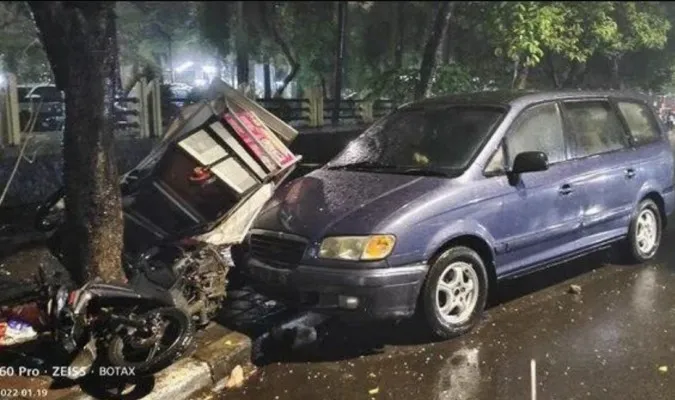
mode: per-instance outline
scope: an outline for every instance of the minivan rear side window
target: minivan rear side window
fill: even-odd
[[[579,101],[563,102],[570,133],[572,153],[575,158],[580,158],[617,150],[627,147],[625,133],[618,118],[608,101]]]
[[[628,126],[634,145],[640,145],[650,143],[659,139],[660,135],[660,130],[656,122],[652,113],[646,105],[634,102],[620,101],[617,104]]]

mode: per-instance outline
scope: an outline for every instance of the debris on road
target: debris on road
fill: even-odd
[[[239,388],[243,386],[244,380],[244,373],[243,369],[241,365],[237,365],[232,371],[225,385],[226,388]]]
[[[580,294],[581,292],[581,286],[575,284],[571,284],[568,289],[568,293],[573,294]]]
[[[376,388],[369,390],[369,395],[374,395],[379,393],[379,387],[376,387]]]
[[[10,346],[30,341],[37,337],[38,335],[31,325],[21,321],[11,319],[8,321],[0,322],[0,346]]]
[[[662,373],[667,373],[668,371],[668,366],[663,365],[665,366],[660,366],[658,369],[659,372]]]

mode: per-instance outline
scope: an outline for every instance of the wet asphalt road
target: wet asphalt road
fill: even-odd
[[[259,369],[242,389],[221,394],[220,399],[429,399],[458,400],[531,399],[530,360],[536,360],[537,399],[674,399],[675,394],[675,230],[672,225],[663,240],[659,258],[649,265],[630,266],[607,262],[608,256],[600,254],[559,266],[502,285],[479,328],[461,338],[433,344],[413,322],[370,326],[333,326],[325,328],[327,333],[315,346],[301,352],[278,354]],[[580,294],[571,294],[568,290],[571,284],[581,286]]]

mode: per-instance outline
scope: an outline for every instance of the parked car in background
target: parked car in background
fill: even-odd
[[[489,294],[498,282],[615,245],[631,260],[642,263],[655,257],[663,230],[675,206],[673,154],[653,108],[644,97],[616,92],[488,92],[429,99],[404,106],[375,124],[348,145],[331,163],[280,188],[260,213],[249,234],[243,268],[259,291],[303,308],[351,319],[401,318],[419,314],[434,334],[445,339],[467,332],[478,322]]]
[[[180,112],[180,109],[185,106],[194,103],[199,100],[191,98],[192,86],[182,83],[163,83],[160,87],[162,106],[162,112],[163,126],[167,126]]]
[[[65,97],[62,91],[58,90],[54,84],[35,84],[33,85],[21,85],[17,87],[20,106],[20,125],[22,130],[26,130],[28,121],[33,113],[38,113],[37,120],[35,124],[34,131],[41,132],[47,132],[62,131],[65,125]],[[129,115],[128,108],[123,106],[120,102],[114,102],[116,125],[121,128],[125,128],[129,124],[128,119]]]
[[[54,85],[46,84],[26,84],[28,85],[18,85],[17,90],[19,105],[19,111],[20,125],[22,130],[27,130],[27,126],[32,114],[37,112],[38,114],[34,127],[34,131],[62,131],[65,118],[62,93],[56,89]]]
[[[18,85],[17,88],[17,96],[19,100],[26,98],[28,94],[35,85]]]
[[[189,98],[193,87],[187,84],[181,83],[172,83],[168,84],[164,84],[161,86],[165,87],[168,92],[171,101],[179,107],[183,107]]]
[[[19,103],[19,114],[20,126],[22,130],[25,130],[31,114],[31,106],[30,102],[27,98],[27,95],[36,84],[27,84],[23,85],[17,85],[17,99]]]

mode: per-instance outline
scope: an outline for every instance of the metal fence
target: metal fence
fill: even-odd
[[[334,101],[330,99],[323,99],[318,91],[308,91],[305,98],[256,98],[255,101],[284,121],[295,127],[320,127],[330,124],[334,109]],[[392,111],[396,106],[392,100],[364,100],[342,99],[339,105],[339,125],[366,125]],[[180,106],[189,103],[192,99],[180,98],[172,98],[168,100],[174,107],[169,108],[176,113]]]
[[[14,76],[8,75],[4,85],[0,86],[0,146],[17,146],[28,133],[46,139],[61,139],[65,121],[65,105],[62,98],[42,98],[21,92]],[[116,98],[115,111],[116,134],[119,136],[144,138],[161,136],[164,129],[182,107],[196,99],[174,98],[162,98],[161,84],[158,80],[148,81],[141,79],[128,96]],[[289,124],[297,128],[309,128],[320,127],[330,124],[334,110],[334,100],[324,99],[319,89],[306,91],[304,98],[289,98],[255,99],[258,103]],[[339,111],[339,124],[344,125],[367,125],[392,111],[397,106],[390,100],[350,100],[340,100]]]

